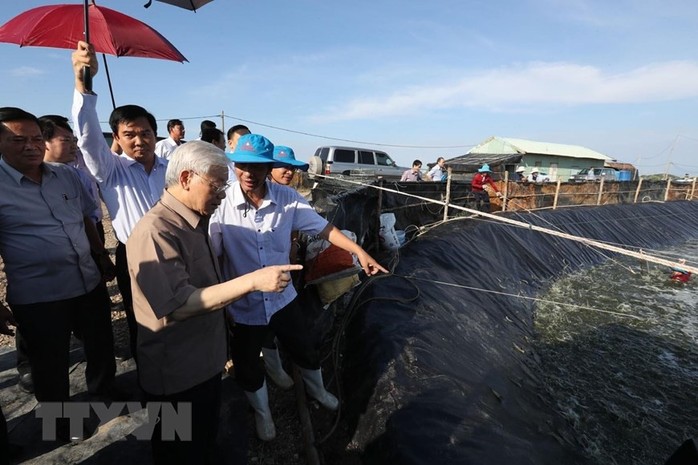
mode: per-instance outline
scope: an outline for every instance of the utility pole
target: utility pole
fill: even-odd
[[[639,175],[639,170],[640,162],[642,157],[640,156],[638,156],[636,163],[634,167],[633,178],[632,180],[635,181],[638,179]]]
[[[667,167],[665,171],[664,177],[664,181],[669,179],[669,173],[672,163],[671,164],[671,159],[676,143],[678,139],[679,135],[677,135],[673,141],[670,148],[667,158]]]

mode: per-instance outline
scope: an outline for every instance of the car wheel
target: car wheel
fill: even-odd
[[[324,175],[325,170],[324,169],[324,163],[322,159],[318,156],[314,156],[309,160],[309,164],[308,173],[310,179],[315,178],[315,175]]]

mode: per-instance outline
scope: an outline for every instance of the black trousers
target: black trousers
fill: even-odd
[[[475,202],[477,210],[488,213],[491,211],[490,200],[488,191],[472,191]]]
[[[9,465],[9,444],[7,426],[6,420],[3,413],[0,407],[0,465]]]
[[[74,298],[57,301],[22,305],[10,305],[20,329],[24,346],[28,357],[35,389],[35,396],[38,401],[67,401],[69,397],[69,354],[70,338],[73,328],[79,328],[82,335],[86,360],[86,380],[89,394],[101,394],[111,387],[116,372],[110,310],[104,286],[99,285],[89,293]]]
[[[191,441],[182,441],[177,438],[173,441],[162,440],[161,415],[157,416],[157,423],[154,429],[151,443],[154,465],[162,465],[179,464],[186,465],[209,464],[218,463],[215,459],[215,445],[218,429],[221,404],[221,373],[185,391],[168,395],[154,395],[146,392],[146,399],[150,402],[173,403],[178,410],[176,403],[190,403],[192,407]],[[156,420],[151,418],[151,422]]]
[[[15,343],[17,359],[17,365],[16,365],[19,376],[21,376],[27,373],[30,373],[31,369],[29,358],[27,352],[26,343],[23,338],[19,329],[20,328],[15,328]]]
[[[244,325],[236,322],[231,329],[232,334],[230,350],[235,368],[235,376],[242,389],[249,392],[255,392],[263,386],[265,373],[259,359],[259,353],[270,331],[275,333],[284,350],[299,367],[309,369],[319,369],[320,365],[318,345],[318,338],[305,321],[302,309],[298,304],[298,299],[295,300],[272,316],[268,325]]]
[[[15,343],[17,358],[17,369],[19,376],[30,372],[31,370],[25,342],[21,334],[21,332],[18,327],[15,332]],[[103,225],[101,221],[95,223],[100,240],[104,245],[105,237],[105,233]],[[111,300],[108,294],[108,290],[105,283],[100,283],[101,286],[104,286],[104,297],[108,305],[111,306]],[[73,327],[73,333],[77,339],[83,340],[78,328]],[[98,267],[100,266],[98,257],[92,254],[92,257]]]
[[[129,275],[127,258],[125,244],[119,242],[116,247],[115,254],[115,263],[117,284],[121,294],[129,332],[129,343],[131,354],[136,360],[137,350],[137,337],[138,327],[133,308],[131,285],[130,275]]]

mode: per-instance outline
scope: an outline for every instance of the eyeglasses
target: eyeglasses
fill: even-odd
[[[200,174],[194,171],[191,172],[198,176],[206,182],[211,188],[216,195],[219,195],[229,188],[233,183],[229,181],[222,185],[215,184],[207,178]]]

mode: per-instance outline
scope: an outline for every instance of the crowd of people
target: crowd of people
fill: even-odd
[[[146,402],[190,403],[192,407],[192,441],[162,441],[159,417],[151,440],[154,463],[211,463],[221,407],[222,372],[233,373],[255,413],[255,431],[260,440],[269,441],[277,436],[268,398],[267,377],[284,389],[294,384],[283,366],[279,346],[299,368],[308,394],[329,410],[337,410],[340,401],[325,388],[316,338],[305,322],[291,275],[301,269],[294,247],[302,235],[317,236],[354,255],[368,276],[387,271],[370,255],[314,210],[305,198],[289,186],[297,170],[307,170],[309,165],[296,159],[292,148],[279,145],[239,124],[224,133],[212,121],[203,121],[198,139],[186,142],[184,124],[179,118],[167,121],[167,138],[157,141],[157,119],[142,106],[126,105],[115,108],[108,119],[114,141],[110,147],[103,136],[96,109],[98,97],[85,86],[81,72],[86,65],[96,75],[98,67],[93,47],[82,41],[72,55],[75,83],[70,120],[53,114],[38,117],[20,108],[0,107],[0,246],[8,283],[5,303],[0,303],[0,332],[16,336],[18,386],[41,402],[69,402],[69,348],[72,335],[81,341],[85,352],[87,393],[95,400],[131,400],[115,383],[116,365],[107,282],[116,278],[128,326],[129,352],[120,356],[135,359],[139,391]],[[473,177],[472,190],[478,210],[490,212],[490,192],[502,197],[486,163]],[[443,181],[449,179],[445,159],[440,156],[425,174],[420,159],[401,178],[402,182]],[[112,263],[102,227],[102,201],[107,209],[117,242]],[[85,429],[78,435],[62,417],[55,427],[61,441],[81,440],[91,433]],[[8,445],[4,417],[0,416],[0,452]],[[523,169],[515,171],[524,180]]]
[[[215,463],[215,442],[221,408],[222,375],[226,363],[234,365],[235,377],[255,412],[256,436],[267,441],[275,438],[265,376],[258,357],[262,349],[269,378],[288,388],[277,346],[269,351],[263,349],[277,341],[300,371],[308,394],[328,409],[336,410],[340,401],[325,389],[316,339],[302,317],[290,274],[303,268],[290,260],[295,233],[302,232],[318,236],[355,255],[367,276],[387,271],[372,256],[317,213],[299,193],[286,185],[297,169],[307,169],[289,147],[278,146],[242,125],[231,127],[225,136],[215,127],[202,128],[200,140],[184,142],[185,128],[180,120],[171,120],[167,126],[169,137],[157,143],[157,121],[143,106],[124,105],[113,110],[109,122],[119,154],[115,153],[103,137],[96,110],[97,96],[85,87],[80,70],[87,65],[94,76],[99,68],[93,47],[81,41],[71,56],[75,78],[71,128],[66,119],[49,115],[39,118],[21,108],[0,107],[0,247],[8,283],[5,304],[0,304],[0,331],[9,335],[16,326],[18,355],[26,369],[26,386],[40,402],[69,402],[69,351],[71,334],[82,341],[85,355],[87,392],[92,400],[138,400],[149,402],[190,403],[192,416],[192,440],[163,440],[158,417],[151,441],[153,463]],[[105,283],[116,276],[128,322],[130,350],[137,368],[139,399],[132,399],[115,385],[115,358],[109,299]],[[118,242],[112,263],[100,227],[100,201],[105,203]],[[59,418],[56,427],[58,441],[82,440],[91,433],[85,429],[77,434],[66,419]],[[0,457],[9,456],[5,418],[0,414]]]

